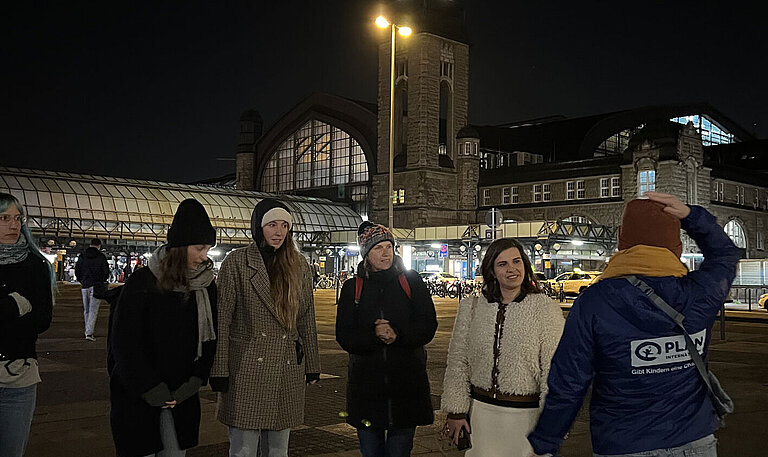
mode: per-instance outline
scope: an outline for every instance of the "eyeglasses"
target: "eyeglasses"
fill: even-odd
[[[0,214],[0,225],[9,225],[13,222],[17,222],[23,225],[27,220],[26,216],[22,215],[18,215]]]

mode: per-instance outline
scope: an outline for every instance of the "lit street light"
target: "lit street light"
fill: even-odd
[[[388,224],[390,231],[393,229],[393,174],[394,148],[394,98],[395,68],[395,45],[396,39],[395,34],[396,28],[402,36],[409,36],[412,32],[411,28],[406,26],[399,26],[390,22],[382,16],[378,16],[375,21],[376,25],[382,28],[391,27],[391,33],[390,88],[389,138],[389,167],[388,174],[389,178],[388,189]]]

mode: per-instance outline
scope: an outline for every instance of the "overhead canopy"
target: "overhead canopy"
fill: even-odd
[[[110,239],[155,241],[163,242],[177,206],[184,199],[193,198],[201,202],[208,212],[220,243],[242,244],[250,242],[250,219],[253,208],[261,199],[269,197],[282,201],[292,210],[294,221],[294,234],[299,240],[310,241],[324,237],[330,232],[356,229],[361,222],[361,217],[346,205],[318,198],[238,190],[229,188],[171,183],[50,171],[0,167],[0,191],[12,194],[24,205],[30,228],[35,235],[62,237],[100,237]]]

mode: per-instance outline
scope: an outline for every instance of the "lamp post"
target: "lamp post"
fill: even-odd
[[[388,224],[390,231],[393,229],[393,173],[394,149],[394,96],[395,70],[396,38],[395,33],[397,29],[402,36],[409,36],[411,33],[411,28],[406,26],[399,26],[390,22],[382,16],[378,16],[375,22],[379,27],[384,28],[391,27],[391,48],[390,71],[390,102],[389,125],[389,158],[388,181]]]

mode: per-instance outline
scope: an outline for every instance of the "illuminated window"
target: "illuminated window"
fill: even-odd
[[[718,144],[730,144],[736,141],[735,136],[704,115],[690,115],[680,117],[672,118],[671,121],[685,125],[691,122],[701,136],[703,145],[706,146]]]
[[[405,202],[405,189],[398,189],[393,192],[393,204],[397,205],[400,204],[404,204]]]
[[[730,220],[724,228],[725,232],[737,247],[742,249],[746,248],[746,240],[743,228],[740,223],[736,220]]]
[[[638,172],[638,197],[642,197],[646,192],[651,191],[655,191],[655,170],[642,170]]]
[[[364,153],[357,141],[345,132],[326,123],[315,120],[310,120],[295,132],[287,137],[277,148],[266,165],[262,177],[262,190],[268,192],[281,192],[349,183],[368,182],[368,168]]]

